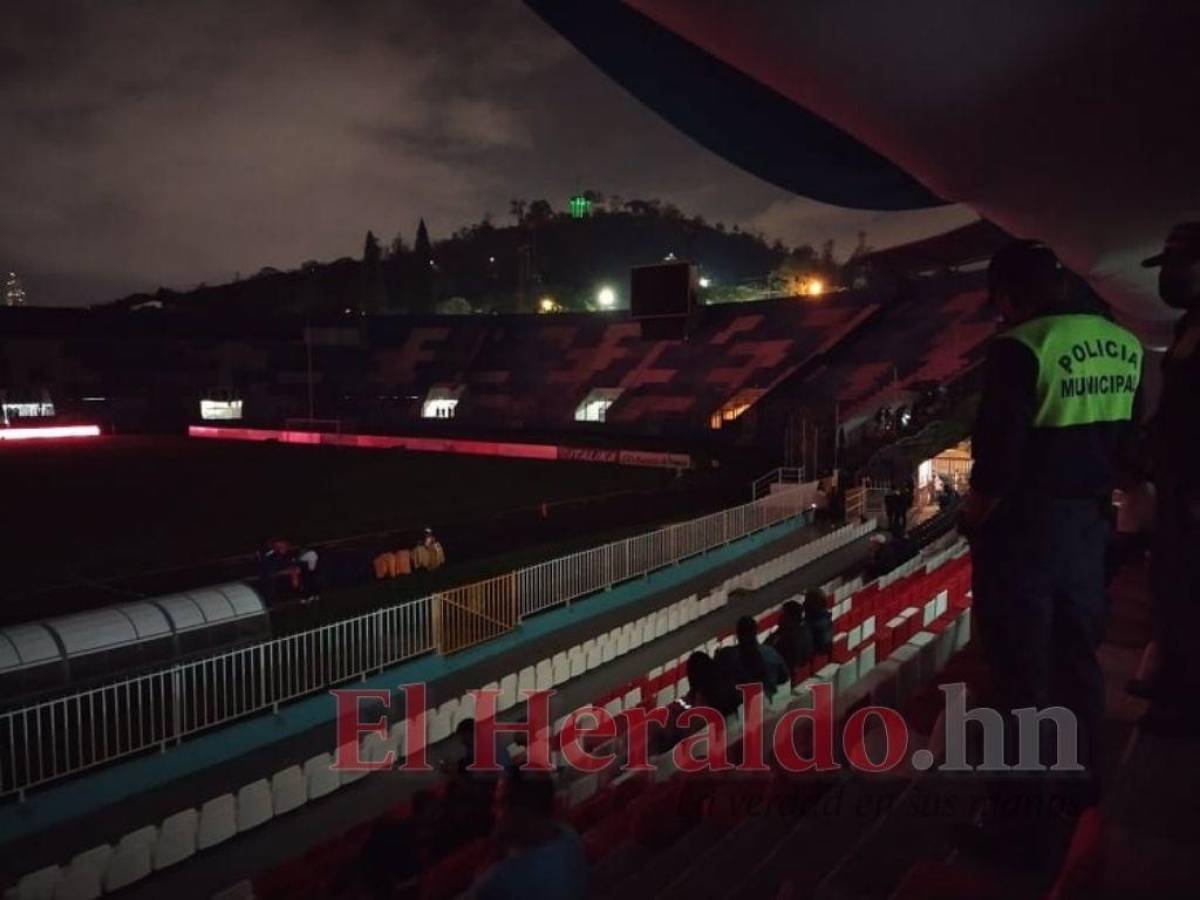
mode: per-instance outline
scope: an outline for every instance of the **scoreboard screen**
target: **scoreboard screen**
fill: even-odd
[[[689,262],[672,262],[636,267],[631,270],[630,308],[633,318],[685,318],[690,314],[694,300],[695,288],[694,268]]]

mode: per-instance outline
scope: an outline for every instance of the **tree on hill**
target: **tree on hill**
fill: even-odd
[[[370,314],[377,315],[386,311],[389,306],[382,268],[382,249],[376,236],[369,230],[366,235],[362,261],[362,310]]]

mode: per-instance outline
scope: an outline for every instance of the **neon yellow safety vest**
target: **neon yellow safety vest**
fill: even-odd
[[[1141,375],[1142,346],[1135,335],[1100,316],[1089,314],[1065,314],[1038,317],[1013,328],[1000,336],[1020,341],[1034,353],[1038,366],[1038,404],[1033,426],[1041,428],[1060,428],[1108,422],[1126,421],[1132,418],[1134,399]]]

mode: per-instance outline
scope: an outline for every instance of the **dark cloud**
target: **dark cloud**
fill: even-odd
[[[836,236],[843,247],[865,226],[877,246],[969,218],[960,210],[883,217],[837,210],[788,196],[732,167],[680,135],[605,78],[516,0],[438,0],[323,2],[319,0],[123,0],[12,0],[0,38],[0,121],[6,149],[0,180],[0,265],[22,271],[32,300],[43,303],[85,303],[136,290],[219,281],[269,265],[283,267],[360,252],[364,230],[411,238],[418,217],[425,217],[435,238],[489,211],[503,221],[512,197],[546,197],[559,206],[580,186],[625,196],[656,196],[711,219],[755,227],[792,243]]]

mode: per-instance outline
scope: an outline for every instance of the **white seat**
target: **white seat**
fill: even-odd
[[[148,876],[151,871],[151,846],[147,844],[134,844],[125,846],[118,845],[110,861],[104,880],[104,892],[111,892],[134,883]]]
[[[227,793],[204,803],[201,808],[197,836],[197,850],[203,850],[216,845],[236,835],[237,831],[236,802],[232,793]]]
[[[638,705],[641,701],[641,690],[640,686],[635,686],[625,694],[623,701],[623,708],[629,708]]]
[[[665,706],[671,703],[675,698],[675,685],[669,684],[658,691],[655,702],[657,706]]]
[[[624,655],[629,652],[630,648],[629,631],[625,628],[621,628],[619,631],[615,641],[615,655],[619,657]]]
[[[629,646],[631,650],[636,649],[642,645],[643,641],[643,630],[641,620],[628,624]]]
[[[597,641],[600,648],[602,664],[607,664],[616,658],[616,648],[615,643],[611,638],[611,636],[606,634],[600,637]]]
[[[517,698],[517,675],[514,673],[509,673],[500,679],[500,692],[497,703],[497,712],[502,712],[514,706]]]
[[[154,850],[153,864],[156,871],[172,866],[194,855],[196,850],[198,823],[198,812],[194,809],[186,809],[170,816],[163,821]]]
[[[426,713],[426,746],[432,746],[450,737],[453,709],[446,704]],[[458,702],[454,701],[456,707]]]
[[[151,849],[157,841],[158,833],[158,826],[148,825],[126,834],[119,840],[116,850],[134,846],[145,846]]]
[[[611,716],[615,716],[622,710],[622,698],[614,698],[605,704],[605,709],[609,714]]]
[[[452,732],[456,730],[463,721],[475,718],[476,706],[477,701],[475,694],[468,692],[459,698],[458,704],[451,721],[451,728]],[[495,688],[494,684],[488,686]]]
[[[600,667],[604,662],[604,653],[601,652],[600,645],[595,639],[589,637],[588,640],[583,642],[583,652],[587,657],[588,672]]]
[[[108,844],[103,844],[75,855],[71,860],[68,868],[97,867],[102,875],[106,868],[113,853],[113,847]]]
[[[519,671],[517,688],[518,694],[518,700],[523,700],[526,696],[525,692],[534,690],[536,687],[536,672],[534,666],[526,666]]]
[[[587,670],[587,659],[582,647],[577,645],[571,648],[568,653],[568,657],[570,668],[570,677],[575,678],[585,674]]]
[[[271,779],[272,808],[276,816],[281,815],[301,807],[307,802],[307,782],[299,765],[292,765],[274,774]]]
[[[674,632],[680,627],[681,623],[680,604],[676,603],[667,608],[667,632]]]
[[[73,862],[65,871],[62,879],[55,884],[52,896],[54,900],[96,900],[103,891],[103,877],[109,860],[105,859],[104,865],[77,865]]]
[[[395,743],[397,759],[405,758],[409,755],[419,753],[428,746],[429,723],[427,714],[424,729],[415,729],[411,739],[412,743],[408,744],[409,739],[408,734],[407,719],[399,721],[392,726],[390,737]]]
[[[247,831],[271,819],[273,814],[270,786],[265,778],[240,787],[236,797],[237,829],[239,833]]]
[[[63,873],[58,865],[52,865],[25,875],[18,881],[13,896],[19,900],[52,900],[57,886],[63,878]],[[6,891],[6,900],[8,896]]]
[[[571,670],[570,661],[568,655],[565,651],[560,651],[553,656],[551,664],[551,686],[557,687],[570,679],[571,675]]]
[[[668,611],[664,609],[659,611],[656,615],[655,624],[655,635],[659,637],[663,636],[670,630],[669,625],[669,615]]]
[[[329,753],[322,753],[307,760],[303,767],[303,773],[307,782],[307,793],[310,800],[325,796],[337,790],[341,783],[339,771],[333,768],[333,759]]]
[[[538,691],[550,690],[554,685],[554,669],[552,659],[542,659],[537,663],[535,671],[535,689]]]
[[[357,745],[353,740],[346,745],[347,749],[337,755],[345,759],[353,759],[356,755],[359,760],[366,760],[366,738],[362,743]],[[367,769],[345,768],[340,773],[341,785],[349,784],[358,780],[368,774]]]

